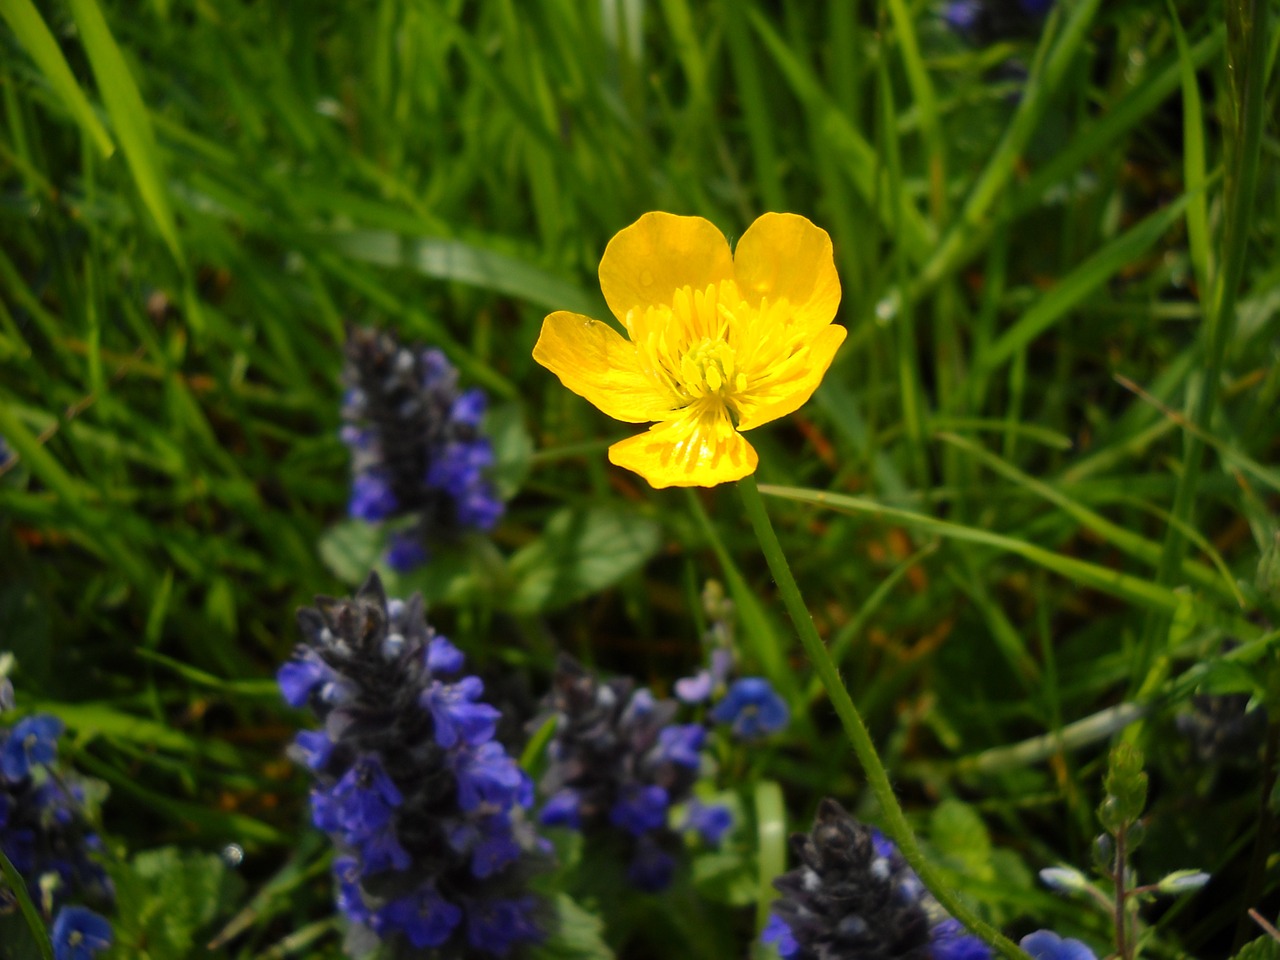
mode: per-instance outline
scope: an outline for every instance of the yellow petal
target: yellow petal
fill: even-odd
[[[733,276],[733,259],[724,236],[713,224],[703,218],[679,216],[661,212],[646,214],[614,236],[607,246],[598,269],[602,292],[612,312],[631,330],[627,315],[633,310],[641,315],[648,306],[671,306],[676,291],[686,286],[699,290]]]
[[[632,423],[647,422],[664,418],[677,406],[677,400],[671,392],[645,374],[635,347],[606,324],[578,314],[562,311],[546,316],[539,339],[533,350],[534,359],[557,375],[565,387],[586,399],[613,418]]]
[[[733,429],[723,411],[709,415],[689,414],[676,420],[654,425],[645,433],[614,444],[608,451],[610,462],[642,475],[654,488],[673,486],[711,486],[745,477],[755,471],[759,459],[753,447]]]
[[[772,303],[784,298],[791,304],[794,319],[807,328],[815,328],[833,321],[841,296],[841,289],[833,258],[833,248],[829,235],[801,215],[768,213],[758,218],[741,237],[734,253],[734,273],[740,293],[751,306],[758,307],[765,298]]]
[[[822,380],[847,332],[845,327],[833,324],[823,327],[804,351],[790,362],[780,364],[752,386],[749,392],[737,401],[739,416],[738,430],[749,430],[793,412],[807,402]]]

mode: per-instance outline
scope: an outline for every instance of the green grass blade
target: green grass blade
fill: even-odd
[[[1023,314],[1020,319],[974,361],[980,374],[988,374],[1003,362],[1022,350],[1112,277],[1154,245],[1182,215],[1190,196],[1184,196],[1149,216],[1107,244],[1073,270]]]
[[[55,92],[62,100],[74,119],[105,158],[114,152],[115,146],[74,77],[66,60],[39,12],[30,0],[5,0],[0,6],[0,13],[9,24],[15,35],[44,74]]]
[[[146,106],[120,49],[112,35],[97,0],[70,0],[70,4],[101,95],[110,115],[139,192],[163,239],[181,268],[185,263],[152,126]]]
[[[1186,37],[1172,0],[1167,1],[1178,49],[1183,112],[1183,170],[1185,191],[1189,199],[1186,214],[1189,250],[1193,269],[1202,297],[1210,290],[1210,278],[1206,152],[1202,102],[1196,76],[1196,69]]]

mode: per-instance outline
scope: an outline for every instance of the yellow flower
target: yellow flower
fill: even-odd
[[[815,391],[845,336],[845,327],[832,324],[841,295],[829,235],[800,215],[765,213],[743,234],[733,255],[722,233],[706,219],[653,212],[618,233],[607,246],[598,271],[606,303],[628,332],[628,341],[603,322],[564,311],[547,316],[532,356],[571,389],[617,420],[634,423],[657,421],[647,432],[610,446],[609,460],[646,478],[654,486],[711,486],[754,473],[758,454],[740,434],[797,410]]]

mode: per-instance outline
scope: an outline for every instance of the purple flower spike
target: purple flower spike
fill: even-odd
[[[492,739],[501,712],[488,704],[476,702],[483,693],[483,683],[478,677],[470,676],[448,686],[436,680],[420,699],[420,703],[430,711],[435,722],[435,740],[442,748],[451,749],[460,742],[472,746],[478,746]]]
[[[334,787],[330,796],[336,821],[350,838],[364,837],[379,831],[390,822],[393,810],[402,804],[403,798],[399,790],[387,775],[376,755],[368,755],[361,758]]]
[[[63,729],[62,721],[50,715],[33,715],[23,719],[13,727],[0,752],[0,773],[13,782],[23,780],[30,774],[32,767],[53,762],[57,753],[57,740]]]

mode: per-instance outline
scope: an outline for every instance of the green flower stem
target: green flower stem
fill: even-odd
[[[923,854],[895,794],[866,727],[839,675],[833,659],[818,634],[768,516],[754,476],[749,476],[737,482],[746,511],[788,612],[857,756],[882,812],[884,830],[897,845],[904,857],[936,899],[952,916],[1011,960],[1027,960],[1027,954],[993,927],[980,919],[955,896]]]

